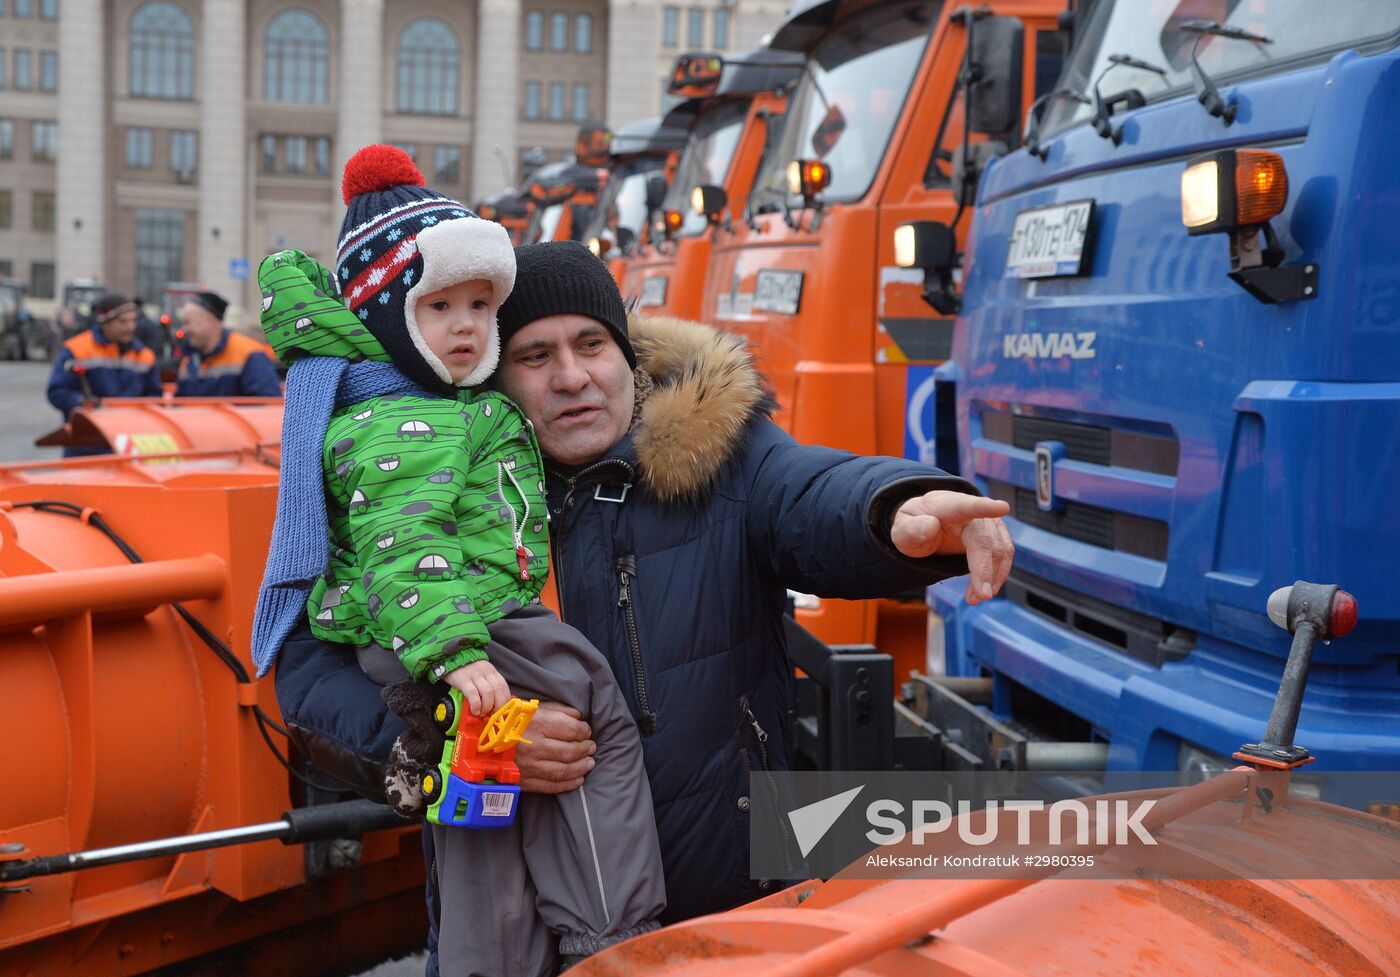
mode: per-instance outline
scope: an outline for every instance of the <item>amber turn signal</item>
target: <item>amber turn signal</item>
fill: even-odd
[[[1270,151],[1255,149],[1239,149],[1216,152],[1190,160],[1182,176],[1182,220],[1191,235],[1224,232],[1261,225],[1281,212],[1289,194],[1287,174],[1281,155]]]

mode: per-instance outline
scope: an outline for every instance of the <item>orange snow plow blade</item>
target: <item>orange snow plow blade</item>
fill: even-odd
[[[1320,865],[1348,858],[1371,876],[1382,863],[1400,876],[1400,824],[1323,803],[1295,800],[1267,815],[1242,816],[1257,773],[1239,768],[1197,786],[1162,793],[1164,861],[1205,859],[1213,873],[1241,876],[1189,882],[1135,876],[1126,863],[1124,877],[1088,879],[1050,868],[1020,878],[837,878],[800,884],[735,911],[684,922],[613,947],[574,969],[579,977],[615,977],[641,973],[679,977],[830,977],[837,974],[912,977],[1021,977],[1040,975],[1171,977],[1181,974],[1215,975],[1385,977],[1400,975],[1400,881],[1385,879],[1338,881],[1306,877]]]
[[[154,455],[194,450],[234,449],[280,444],[283,401],[279,398],[115,398],[75,410],[66,425],[36,440],[38,446],[106,447],[116,454]]]
[[[271,679],[255,680],[249,650],[253,611],[267,552],[277,493],[276,461],[247,450],[158,457],[115,456],[0,466],[0,686],[8,700],[0,715],[0,736],[7,745],[0,766],[0,864],[274,822],[306,802],[305,791],[268,748],[289,752]],[[0,974],[139,974],[237,948],[239,964],[218,972],[323,974],[362,967],[421,944],[425,932],[422,857],[416,826],[323,845],[318,853],[267,841],[149,858],[0,884]],[[159,413],[138,407],[121,413],[159,419]],[[177,412],[187,432],[192,415]],[[247,441],[261,437],[249,423]]]

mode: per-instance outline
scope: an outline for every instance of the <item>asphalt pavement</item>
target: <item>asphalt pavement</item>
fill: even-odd
[[[0,362],[0,419],[0,462],[61,457],[61,450],[57,448],[36,448],[33,443],[36,438],[62,425],[62,416],[47,401],[45,395],[51,364],[34,362]]]

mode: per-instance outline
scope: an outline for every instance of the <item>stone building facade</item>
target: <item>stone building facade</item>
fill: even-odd
[[[664,110],[664,85],[676,56],[686,50],[739,51],[755,46],[780,20],[786,0],[686,0],[685,5],[646,0],[0,0],[0,276],[24,281],[40,314],[69,280],[95,279],[154,303],[167,282],[189,281],[221,292],[246,309],[258,258],[276,248],[299,247],[321,256],[330,255],[342,216],[337,177],[346,158],[365,143],[392,142],[411,151],[431,185],[470,202],[517,182],[525,152],[539,146],[552,161],[570,154],[579,124],[602,121],[615,127]]]

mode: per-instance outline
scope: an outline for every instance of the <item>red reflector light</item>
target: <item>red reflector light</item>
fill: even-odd
[[[1332,638],[1344,636],[1354,629],[1358,616],[1358,607],[1355,598],[1346,591],[1338,590],[1333,599],[1328,622],[1328,628]]]

